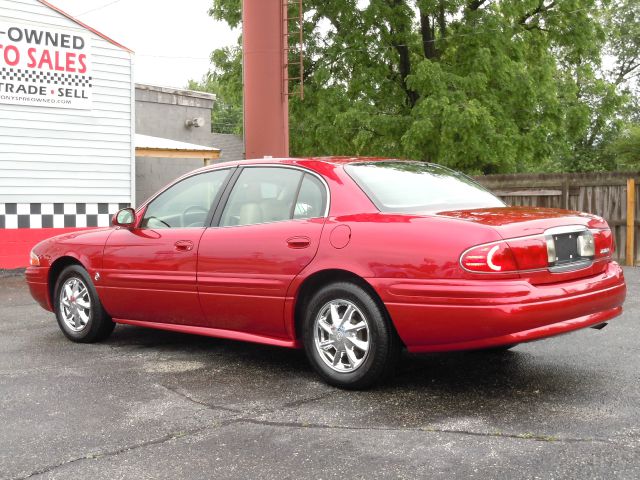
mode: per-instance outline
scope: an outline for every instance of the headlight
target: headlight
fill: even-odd
[[[33,266],[38,266],[40,265],[40,261],[38,256],[32,251],[30,253],[30,265]]]

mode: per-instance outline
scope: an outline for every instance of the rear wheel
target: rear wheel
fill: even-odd
[[[305,310],[303,337],[306,354],[316,371],[330,384],[341,388],[360,389],[368,387],[382,380],[393,371],[400,352],[400,342],[385,314],[375,300],[366,290],[352,283],[341,282],[328,285],[321,289],[312,297]]]
[[[55,296],[54,301],[56,317],[60,328],[66,337],[75,342],[88,343],[99,341],[108,337],[114,329],[115,324],[103,309],[94,286],[86,270],[79,265],[71,265],[63,270],[57,280],[55,287]]]

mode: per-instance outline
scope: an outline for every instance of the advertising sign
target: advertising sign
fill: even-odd
[[[84,32],[56,30],[46,27],[15,23],[0,22],[0,103],[20,105],[81,109],[91,109],[92,91],[90,36]]]

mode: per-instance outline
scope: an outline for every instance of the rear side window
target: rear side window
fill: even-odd
[[[291,219],[295,199],[304,173],[299,170],[275,167],[250,167],[243,170],[234,186],[222,215],[220,226],[238,226],[273,222]]]
[[[311,174],[305,174],[301,185],[294,209],[293,216],[294,219],[301,219],[321,217],[324,216],[326,201],[326,189],[320,180]]]
[[[404,161],[384,161],[380,162],[355,163],[346,165],[345,170],[372,201],[380,211],[403,213],[434,212],[446,210],[500,207],[505,206],[504,202],[465,175],[441,166],[422,162]]]
[[[268,223],[294,219],[302,219],[320,217],[324,216],[327,199],[326,189],[321,181],[313,175],[296,169],[280,167],[247,167],[241,173],[231,192],[221,217],[220,226],[226,227]]]

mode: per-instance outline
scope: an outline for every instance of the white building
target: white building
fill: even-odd
[[[0,0],[0,269],[22,266],[31,246],[39,240],[70,229],[108,225],[110,216],[120,207],[135,203],[134,116],[133,52],[42,0]]]

